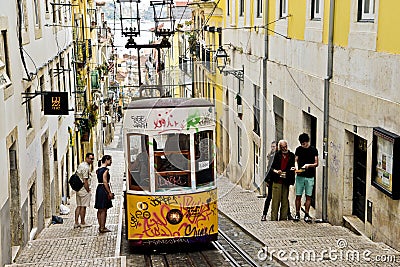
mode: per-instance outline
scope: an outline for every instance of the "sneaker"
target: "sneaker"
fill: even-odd
[[[307,223],[311,223],[312,221],[312,219],[307,213],[304,218],[304,221]]]
[[[266,215],[262,215],[261,221],[266,221]]]
[[[297,213],[294,218],[293,220],[297,222],[300,220],[300,215],[301,214]]]
[[[82,226],[79,224],[74,224],[73,228],[76,229],[76,228],[80,228]]]
[[[293,218],[291,214],[289,213],[287,217],[287,220],[293,220]]]
[[[85,223],[86,224],[81,224],[80,227],[82,228],[91,227],[92,225],[93,224],[89,224]]]

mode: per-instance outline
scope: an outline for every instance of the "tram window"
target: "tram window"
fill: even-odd
[[[149,157],[148,150],[149,152],[148,141],[148,135],[137,135],[133,134],[128,136],[129,156],[128,154],[129,164],[129,168],[130,190],[149,190],[150,173],[149,166]]]
[[[190,136],[185,134],[166,134],[162,135],[154,136],[154,161],[156,173],[156,190],[165,190],[174,188],[175,189],[183,187],[190,187],[190,152],[189,148],[190,144]]]
[[[195,163],[196,169],[196,186],[208,185],[214,181],[214,168],[213,133],[212,131],[203,131],[195,134],[195,155],[196,165]]]

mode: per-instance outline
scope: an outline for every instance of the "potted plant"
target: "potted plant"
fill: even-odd
[[[98,121],[98,108],[96,104],[89,104],[86,109],[86,113],[88,121],[88,125],[89,129],[90,129],[96,126]]]

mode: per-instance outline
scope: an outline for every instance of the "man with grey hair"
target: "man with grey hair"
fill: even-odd
[[[294,184],[295,178],[295,155],[288,150],[288,144],[286,140],[280,140],[278,144],[278,150],[275,155],[268,177],[268,183],[272,185],[272,201],[271,220],[274,221],[278,220],[278,212],[280,213],[279,220],[286,220],[288,215],[289,207],[288,197],[289,191],[289,186]]]

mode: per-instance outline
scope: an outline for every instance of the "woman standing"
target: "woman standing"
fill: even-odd
[[[110,182],[109,184],[110,178],[109,170],[110,169],[106,168],[112,164],[112,159],[110,155],[104,155],[101,160],[101,165],[97,172],[98,185],[96,190],[95,203],[95,208],[98,209],[97,216],[98,221],[99,225],[99,232],[102,233],[110,232],[111,230],[107,229],[105,226],[107,214],[107,210],[113,206],[111,201],[114,197],[111,191],[110,186]]]

